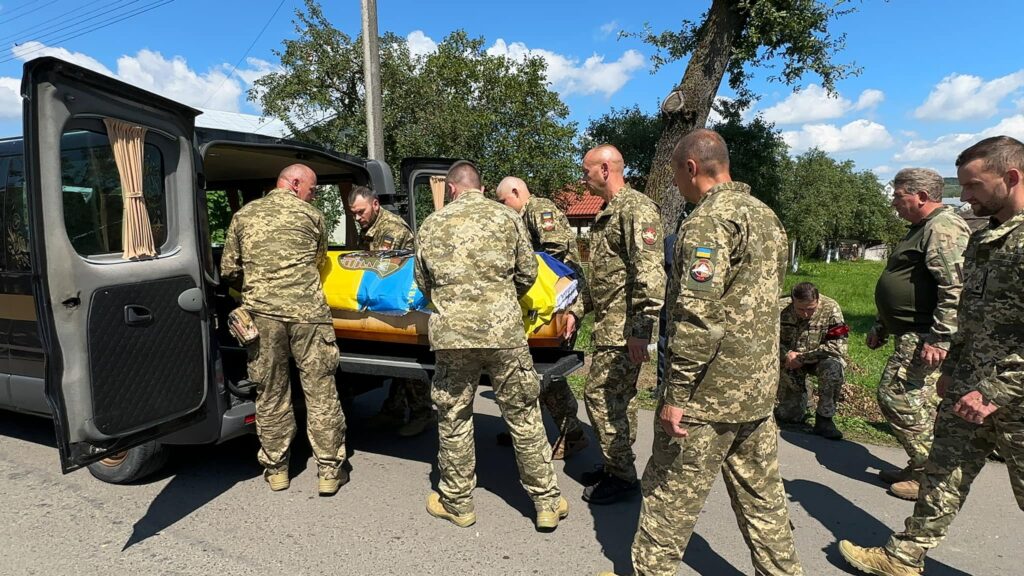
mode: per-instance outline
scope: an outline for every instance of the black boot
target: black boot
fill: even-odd
[[[813,430],[814,433],[830,440],[840,440],[843,438],[843,434],[836,427],[831,417],[824,417],[817,414]]]

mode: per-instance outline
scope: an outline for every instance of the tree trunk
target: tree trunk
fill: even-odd
[[[664,227],[667,234],[673,233],[675,224],[683,208],[683,201],[673,185],[673,170],[670,164],[671,155],[675,145],[681,137],[695,128],[704,127],[733,51],[732,44],[745,27],[748,19],[748,13],[739,9],[740,0],[714,0],[707,17],[697,32],[698,41],[681,82],[675,89],[680,90],[683,96],[683,105],[680,110],[667,114],[662,110],[665,121],[664,128],[658,141],[654,158],[647,181],[647,194],[660,204]]]

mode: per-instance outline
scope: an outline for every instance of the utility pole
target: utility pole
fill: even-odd
[[[381,116],[382,100],[380,82],[380,63],[378,35],[376,0],[362,0],[362,23],[364,70],[364,78],[368,157],[372,159],[383,160],[384,153],[382,114]]]

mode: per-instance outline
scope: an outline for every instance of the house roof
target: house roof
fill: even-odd
[[[604,200],[597,196],[589,194],[575,197],[575,199],[571,200],[568,207],[565,211],[566,216],[570,218],[593,218],[600,213],[604,205]]]

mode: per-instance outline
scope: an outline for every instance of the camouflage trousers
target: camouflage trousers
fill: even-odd
[[[837,358],[826,358],[814,363],[807,364],[796,370],[781,369],[777,397],[776,417],[781,421],[790,422],[799,422],[803,420],[808,408],[812,392],[807,376],[813,374],[817,377],[819,397],[815,413],[828,419],[834,416],[841,398],[842,388],[845,381],[845,361]]]
[[[396,378],[391,381],[388,393],[381,407],[380,413],[400,421],[405,421],[407,411],[411,420],[421,416],[428,415],[432,409],[430,394],[430,385],[429,381],[414,379]]]
[[[756,574],[770,576],[803,575],[790,526],[787,501],[778,463],[778,430],[773,418],[769,417],[758,421],[738,424],[707,422],[683,419],[688,437],[676,439],[666,434],[656,418],[652,457],[648,461],[642,480],[643,499],[638,528],[632,546],[632,561],[635,576],[672,576],[676,574],[696,522],[717,475],[721,471],[741,532],[750,551]]]
[[[892,535],[886,546],[889,551],[906,562],[922,567],[926,551],[937,546],[945,536],[951,523],[965,502],[973,482],[986,463],[987,457],[997,448],[1005,459],[1012,489],[1019,507],[1024,511],[1024,415],[1020,408],[1009,409],[1003,408],[990,415],[982,425],[967,423],[952,412],[958,397],[945,397],[939,407],[932,447],[920,478],[921,488],[912,516],[906,519],[904,531]]]
[[[469,349],[436,351],[432,398],[438,410],[439,451],[438,464],[440,475],[438,486],[442,502],[449,511],[463,514],[474,510],[472,492],[476,485],[476,466],[473,417],[473,403],[481,373],[487,373],[490,377],[497,404],[510,432],[521,482],[538,510],[556,510],[561,495],[550,456],[550,451],[543,425],[538,401],[540,382],[527,347],[510,349]]]
[[[631,362],[626,347],[601,347],[594,352],[587,382],[584,391],[584,403],[591,423],[601,449],[605,472],[630,482],[636,481],[635,455],[632,449],[637,433],[637,386],[641,365]]]
[[[569,435],[576,436],[583,433],[582,424],[577,416],[578,410],[578,403],[569,386],[568,381],[564,378],[553,378],[541,387],[540,398],[541,407],[546,408],[556,425],[560,435]]]
[[[321,478],[335,478],[346,457],[345,442],[345,420],[341,408],[334,376],[339,362],[339,353],[331,324],[289,323],[280,321],[253,314],[253,318],[260,335],[258,341],[248,347],[248,365],[249,379],[257,383],[256,412],[255,424],[261,446],[257,457],[268,475],[288,470],[289,446],[296,433],[296,425],[291,399],[288,358],[294,357],[299,373],[307,410],[307,433]]]
[[[933,431],[939,399],[936,393],[936,384],[940,373],[938,368],[929,367],[920,357],[926,334],[918,334],[910,332],[895,337],[895,348],[884,369],[877,390],[877,400],[882,414],[890,425],[894,434],[909,456],[909,468],[916,470],[923,468],[933,441]]]

